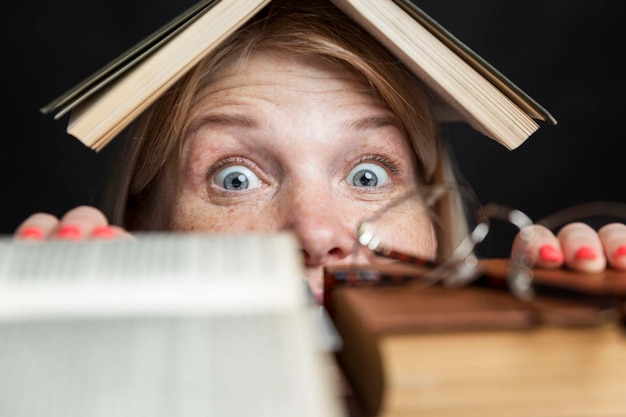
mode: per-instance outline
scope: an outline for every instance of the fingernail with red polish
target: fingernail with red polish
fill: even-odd
[[[42,230],[37,227],[31,226],[33,227],[27,227],[23,229],[19,232],[19,237],[23,239],[42,240],[44,239],[44,235],[42,231]]]
[[[561,262],[563,259],[562,253],[556,248],[552,245],[547,244],[539,247],[539,256],[542,261],[553,262]]]
[[[65,225],[60,228],[57,232],[57,236],[62,239],[73,240],[80,240],[82,237],[82,232],[80,228],[76,226],[72,225]]]
[[[575,252],[574,257],[577,260],[595,260],[598,256],[596,252],[592,247],[586,246],[582,246]]]
[[[615,257],[626,257],[626,245],[621,245],[623,246],[619,246],[615,252]]]
[[[114,231],[112,227],[110,226],[101,226],[94,228],[91,234],[94,237],[105,239],[112,239],[114,236]]]

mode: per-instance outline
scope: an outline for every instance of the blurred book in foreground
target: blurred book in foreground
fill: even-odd
[[[320,341],[320,335],[311,315],[312,306],[303,287],[300,255],[293,235],[209,235],[145,234],[132,241],[57,242],[41,243],[5,241],[0,244],[0,416],[7,417],[219,417],[344,416],[330,368],[330,352]]]

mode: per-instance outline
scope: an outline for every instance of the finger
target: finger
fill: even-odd
[[[90,206],[79,206],[67,212],[60,220],[54,232],[54,239],[79,241],[89,238],[94,230],[105,230],[99,228],[104,228],[108,227],[108,221],[103,213],[99,210]]]
[[[98,226],[93,229],[89,237],[92,239],[114,239],[118,240],[131,239],[135,237],[126,230],[121,227],[113,225],[107,225],[105,226]]]
[[[47,213],[35,213],[31,215],[19,225],[15,231],[14,238],[18,240],[37,240],[41,241],[49,238],[56,229],[59,222],[59,218]]]
[[[564,255],[566,265],[573,269],[585,272],[598,272],[606,269],[606,259],[602,245],[597,232],[587,224],[579,222],[575,222],[564,226],[559,232],[557,236],[560,240]]]
[[[564,258],[560,242],[553,232],[541,225],[532,225],[524,228],[516,237],[513,243],[512,252],[514,256],[523,256],[531,261],[533,266],[545,268],[557,268],[562,266]]]
[[[607,260],[610,266],[615,269],[626,270],[626,224],[620,223],[612,223],[603,227],[598,231],[598,235],[602,243]]]
[[[66,238],[77,240],[74,236],[92,239],[134,239],[133,235],[123,228],[115,225],[110,225],[105,215],[100,211],[90,206],[80,206],[67,213],[61,220],[61,227],[67,227],[68,232]],[[76,233],[76,226],[80,229],[80,233]],[[58,232],[65,233],[59,227]]]

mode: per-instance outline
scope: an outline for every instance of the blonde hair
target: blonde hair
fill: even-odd
[[[111,183],[109,205],[102,207],[113,222],[133,230],[160,230],[167,229],[179,177],[178,172],[188,118],[199,93],[212,81],[212,76],[225,66],[243,64],[250,55],[256,51],[303,55],[341,67],[361,77],[372,93],[379,97],[401,120],[414,152],[419,184],[424,184],[455,180],[445,150],[440,144],[438,124],[430,107],[430,98],[420,82],[382,46],[328,1],[292,0],[274,0],[270,5],[230,37],[215,51],[205,58],[163,95],[135,122],[122,152],[124,159],[115,169],[116,183]]]

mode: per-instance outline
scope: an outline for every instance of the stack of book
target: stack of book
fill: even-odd
[[[369,284],[351,276],[366,270],[369,277],[376,271],[376,267],[327,267],[326,280],[335,282],[335,286],[328,286],[327,303],[333,321],[342,339],[342,348],[337,354],[337,358],[366,417],[399,417],[418,416],[441,417],[614,417],[626,415],[626,320],[626,273],[611,270],[598,274],[579,274],[567,271],[535,271],[536,295],[531,301],[520,300],[498,284],[505,282],[507,260],[481,260],[486,275],[470,287],[425,286],[419,280],[397,279],[395,284]]]

